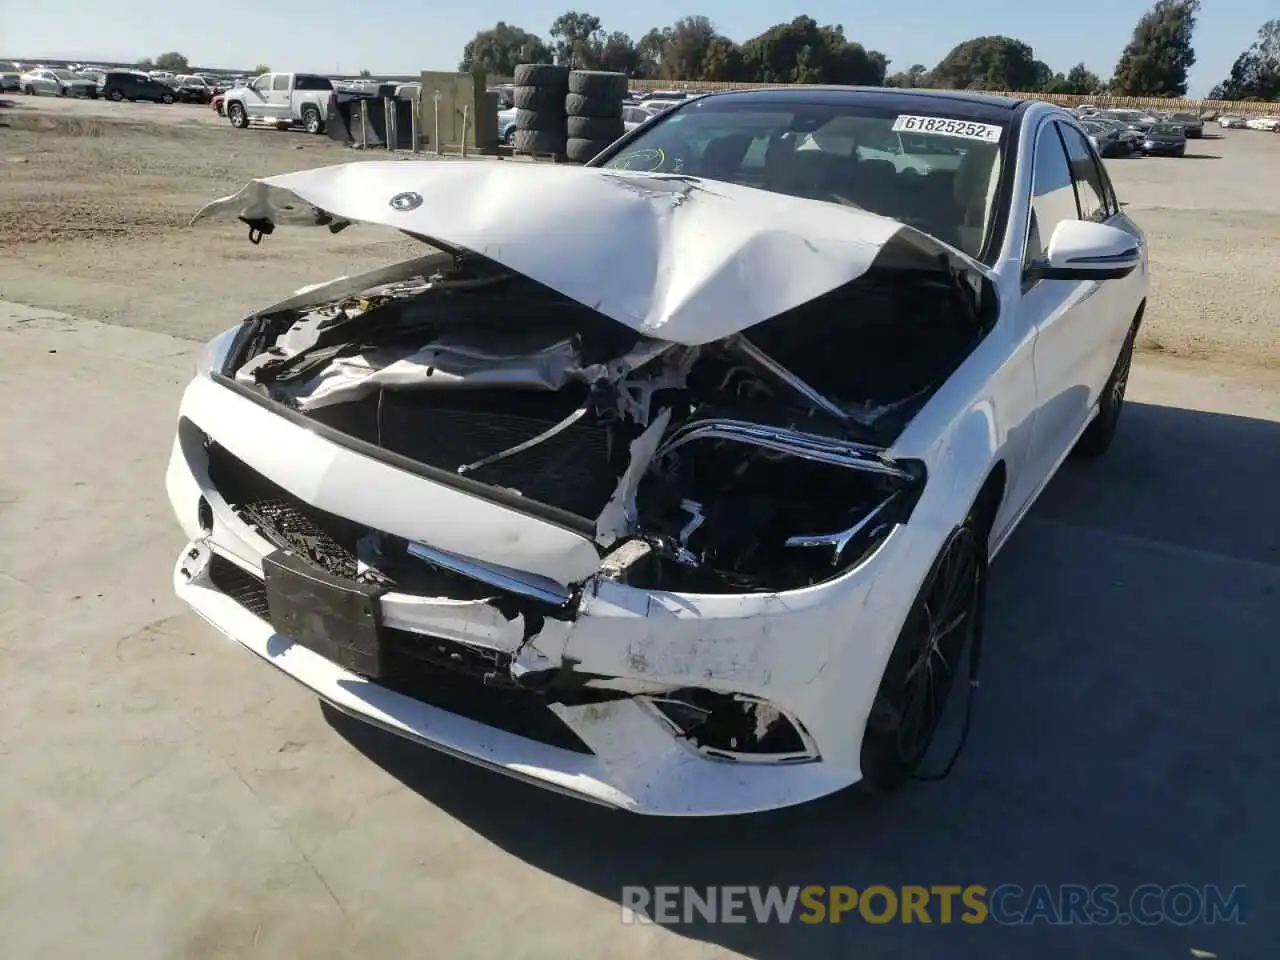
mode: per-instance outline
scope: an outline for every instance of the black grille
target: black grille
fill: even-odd
[[[214,586],[257,617],[267,620],[268,614],[267,598],[265,587],[261,579],[247,572],[231,561],[215,553],[211,559],[208,569],[208,576]]]
[[[446,711],[534,741],[578,753],[591,754],[590,749],[548,708],[542,695],[513,686],[508,670],[510,656],[406,631],[388,628],[383,630],[379,674],[374,683]],[[213,585],[260,619],[268,619],[266,590],[262,580],[215,553],[207,570]]]
[[[308,557],[319,566],[337,575],[354,579],[357,573],[356,542],[368,529],[305,503],[248,466],[215,443],[208,448],[210,478],[214,486],[226,501],[237,509],[245,520],[258,528],[264,536],[279,546],[291,548]]]

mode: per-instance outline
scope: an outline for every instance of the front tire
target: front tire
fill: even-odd
[[[1099,402],[1098,414],[1080,437],[1073,452],[1083,459],[1096,459],[1106,453],[1114,438],[1124,402],[1138,326],[1136,322],[1130,329]]]
[[[865,787],[879,794],[901,789],[917,770],[933,742],[965,651],[981,641],[987,573],[988,520],[977,511],[952,532],[938,554],[906,618],[884,672],[864,732],[860,761]]]
[[[166,93],[161,95],[161,102],[165,104],[170,105],[175,102],[175,96],[171,93]]]
[[[242,104],[233,101],[231,104],[225,106],[227,116],[231,125],[235,128],[240,129],[244,129],[248,127],[249,123],[248,117]]]

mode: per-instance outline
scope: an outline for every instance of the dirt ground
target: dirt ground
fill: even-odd
[[[200,340],[305,283],[380,265],[416,245],[368,228],[332,236],[282,232],[259,248],[247,243],[244,232],[221,224],[188,228],[188,219],[203,203],[235,191],[251,178],[360,158],[358,154],[325,138],[262,129],[235,131],[206,108],[15,98],[0,113],[0,297],[98,320]],[[1140,349],[1169,356],[1278,370],[1280,360],[1280,136],[1231,129],[1192,144],[1188,157],[1108,160],[1119,194],[1150,237],[1153,294]]]

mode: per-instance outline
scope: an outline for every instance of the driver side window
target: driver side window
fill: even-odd
[[[1058,224],[1065,220],[1078,219],[1077,202],[1070,165],[1055,123],[1047,122],[1040,127],[1033,164],[1031,209],[1023,261],[1024,273],[1028,266],[1043,259],[1051,236]]]
[[[263,74],[258,77],[250,84],[250,88],[255,91],[261,93],[269,89],[273,75],[267,74]]]

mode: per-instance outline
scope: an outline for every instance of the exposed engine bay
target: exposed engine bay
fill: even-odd
[[[978,284],[943,261],[873,268],[838,290],[719,341],[693,345],[654,340],[482,257],[459,254],[349,297],[249,318],[219,375],[310,420],[433,471],[468,490],[538,513],[593,538],[603,556],[602,575],[639,587],[726,593],[787,590],[821,582],[854,565],[909,515],[925,480],[921,464],[887,459],[882,451],[989,330],[995,310]],[[401,576],[374,532],[348,531],[344,548],[301,544],[313,561],[338,573],[397,582]]]

